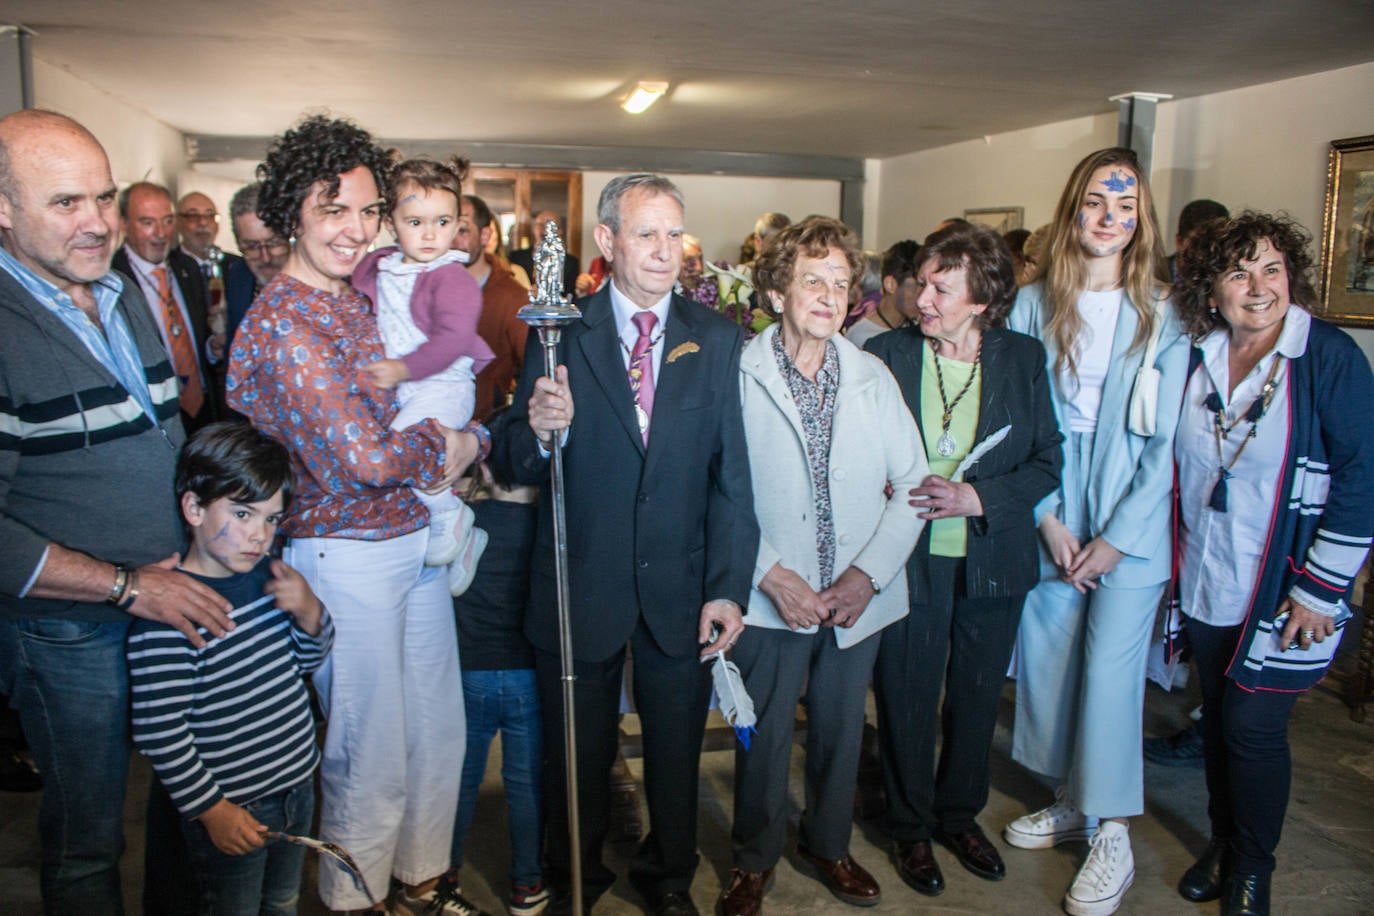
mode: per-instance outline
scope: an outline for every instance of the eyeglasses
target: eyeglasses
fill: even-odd
[[[219,214],[214,211],[184,211],[177,214],[179,218],[189,222],[217,222]]]
[[[279,253],[289,249],[289,242],[275,238],[268,241],[239,241],[240,254],[257,256],[265,252],[270,253]]]

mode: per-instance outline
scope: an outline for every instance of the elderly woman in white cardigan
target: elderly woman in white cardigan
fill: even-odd
[[[887,367],[838,335],[853,283],[862,266],[853,233],[837,220],[813,217],[785,229],[771,240],[754,267],[755,285],[781,320],[754,339],[741,357],[742,397],[761,538],[745,629],[733,653],[760,718],[751,748],[737,750],[732,840],[736,866],[720,897],[724,916],[756,915],[786,841],[789,760],[796,706],[805,685],[807,710],[805,802],[798,855],[836,897],[854,905],[872,905],[881,899],[877,883],[848,853],[866,691],[879,646],[878,632],[908,613],[905,565],[924,525],[904,496],[929,473],[919,432]]]

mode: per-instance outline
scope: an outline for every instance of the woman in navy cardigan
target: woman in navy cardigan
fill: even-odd
[[[867,347],[888,365],[920,430],[933,474],[908,494],[929,522],[907,564],[911,614],[884,630],[875,671],[884,782],[890,805],[882,826],[895,843],[898,873],[917,891],[932,897],[944,891],[944,878],[933,854],[932,839],[944,843],[967,869],[986,880],[999,880],[1006,873],[1001,857],[974,820],[988,800],[990,751],[1000,694],[1026,595],[1039,579],[1035,505],[1058,486],[1063,442],[1052,406],[1044,347],[1033,337],[999,328],[1012,306],[1017,290],[1010,253],[1000,236],[981,226],[955,225],[936,233],[922,250],[917,282],[920,323],[877,336]],[[963,457],[1005,427],[1008,432],[962,475],[952,475]],[[936,768],[936,735],[944,739]]]
[[[1309,235],[1288,218],[1248,212],[1230,220],[1216,220],[1202,227],[1182,255],[1177,303],[1195,346],[1176,439],[1179,573],[1170,634],[1186,636],[1196,662],[1203,698],[1202,721],[1212,837],[1206,851],[1179,881],[1179,894],[1197,903],[1222,897],[1222,914],[1268,914],[1270,881],[1292,776],[1286,726],[1298,695],[1323,677],[1343,631],[1353,579],[1367,556],[1374,530],[1374,378],[1364,354],[1346,333],[1311,315]]]

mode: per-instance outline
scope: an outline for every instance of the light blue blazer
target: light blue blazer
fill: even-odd
[[[1071,460],[1064,463],[1060,489],[1047,496],[1036,508],[1037,523],[1049,511],[1061,516],[1064,491],[1084,494],[1091,537],[1100,536],[1126,555],[1116,569],[1101,579],[1106,586],[1117,588],[1143,588],[1169,580],[1172,568],[1171,517],[1173,478],[1173,443],[1187,374],[1189,343],[1168,300],[1154,365],[1161,373],[1155,436],[1139,437],[1127,429],[1128,407],[1137,372],[1144,360],[1144,346],[1131,351],[1139,317],[1128,296],[1119,312],[1108,373],[1105,380],[1098,425],[1093,440],[1088,479],[1081,479],[1081,471]],[[1065,430],[1065,395],[1054,367],[1057,349],[1044,328],[1047,318],[1042,282],[1021,288],[1007,326],[1041,340],[1046,349],[1052,401],[1061,429]],[[1058,570],[1041,541],[1041,579],[1058,578]]]

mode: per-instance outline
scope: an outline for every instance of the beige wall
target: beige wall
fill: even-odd
[[[739,246],[761,214],[771,211],[783,212],[795,220],[813,214],[838,217],[840,205],[840,183],[832,180],[778,179],[705,175],[670,175],[671,179],[682,189],[686,202],[686,230],[701,239],[705,256],[712,261],[723,259],[733,264],[738,260]],[[584,267],[598,254],[592,232],[597,221],[596,212],[599,196],[606,183],[617,174],[609,172],[586,172],[583,176],[583,229],[581,258]]]
[[[185,149],[181,133],[140,110],[59,68],[36,58],[33,62],[36,106],[69,115],[91,130],[106,149],[114,177],[121,187],[135,181],[147,180],[170,185],[175,193],[177,179],[186,162]]]
[[[1152,177],[1162,227],[1170,236],[1182,206],[1196,197],[1212,197],[1232,208],[1285,209],[1317,235],[1322,230],[1328,146],[1330,140],[1374,133],[1374,63],[1159,105]],[[882,247],[902,238],[926,234],[940,219],[972,207],[1025,206],[1026,226],[1032,228],[1048,220],[1072,165],[1089,151],[1116,143],[1116,115],[1110,113],[1051,124],[881,161],[877,169],[880,199],[875,246]],[[1374,329],[1350,329],[1373,362]]]

